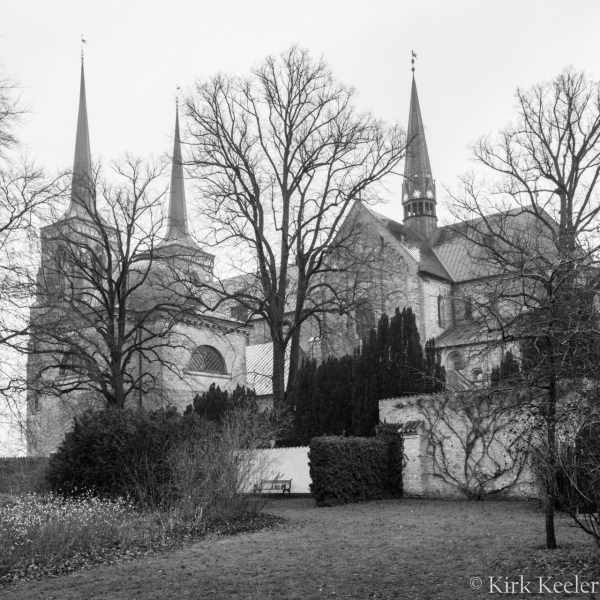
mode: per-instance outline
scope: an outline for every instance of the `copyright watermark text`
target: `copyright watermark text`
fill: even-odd
[[[565,581],[561,581],[549,576],[526,579],[522,575],[517,578],[512,578],[496,576],[485,577],[487,578],[475,577],[470,578],[470,585],[471,589],[484,590],[491,594],[501,594],[505,595],[518,594],[586,594],[595,593],[600,590],[600,582],[584,580],[577,576],[573,580]]]

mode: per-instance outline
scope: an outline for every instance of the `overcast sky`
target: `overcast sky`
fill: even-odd
[[[229,1],[175,0],[159,2],[136,0],[103,1],[7,0],[2,5],[0,25],[0,58],[6,71],[15,75],[22,85],[23,99],[33,110],[20,134],[30,154],[51,168],[71,168],[73,157],[78,101],[81,33],[87,39],[85,64],[91,145],[94,158],[108,162],[126,151],[157,156],[171,150],[176,86],[191,87],[196,77],[209,76],[219,71],[244,75],[268,54],[276,54],[297,42],[306,47],[316,57],[323,56],[340,80],[357,88],[359,106],[386,120],[407,124],[411,80],[410,63],[411,49],[418,54],[416,76],[431,162],[440,197],[443,185],[452,185],[456,175],[470,168],[467,146],[479,136],[493,131],[510,121],[516,86],[526,87],[553,77],[569,64],[600,77],[600,2],[596,0],[411,0],[304,0],[300,2],[260,0]],[[400,196],[389,195],[388,204],[377,209],[401,221]]]
[[[411,49],[418,54],[416,77],[433,172],[441,195],[442,185],[453,185],[456,175],[470,168],[467,146],[478,137],[498,128],[510,121],[516,86],[527,87],[558,74],[567,64],[584,69],[596,77],[600,75],[600,3],[596,0],[453,0],[370,0],[304,0],[300,2],[259,0],[207,2],[200,0],[159,2],[146,0],[92,1],[23,0],[4,3],[0,25],[0,57],[7,71],[17,76],[23,87],[23,96],[33,111],[20,135],[33,155],[50,167],[69,168],[72,163],[78,102],[80,35],[86,36],[86,79],[92,153],[106,162],[127,151],[157,155],[171,150],[176,86],[190,87],[196,78],[222,72],[245,74],[268,54],[276,54],[296,42],[308,48],[313,55],[324,57],[340,80],[357,88],[359,106],[386,120],[406,124],[409,109]],[[401,220],[400,197],[390,193],[389,203],[377,210]]]

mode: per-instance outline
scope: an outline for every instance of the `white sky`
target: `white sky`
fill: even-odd
[[[0,57],[6,69],[17,76],[23,87],[23,96],[33,109],[20,136],[34,156],[50,167],[70,168],[73,154],[78,102],[80,35],[86,36],[86,81],[92,153],[106,162],[127,151],[157,155],[171,150],[176,86],[190,87],[196,78],[221,71],[243,74],[269,54],[276,54],[298,41],[316,56],[323,55],[340,81],[357,87],[359,106],[386,120],[407,124],[411,81],[410,51],[418,53],[416,77],[433,172],[442,198],[442,185],[453,185],[456,175],[470,168],[467,145],[478,137],[509,122],[516,86],[527,87],[557,74],[568,64],[600,76],[600,1],[590,0],[504,0],[495,2],[476,0],[305,0],[292,2],[264,0],[187,1],[111,0],[95,1],[22,0],[3,4],[0,26]],[[394,193],[379,210],[401,221],[400,198]]]
[[[410,51],[418,53],[416,77],[432,167],[440,198],[443,185],[452,185],[456,175],[470,168],[467,146],[479,136],[493,131],[509,122],[516,86],[527,87],[558,74],[568,64],[600,77],[600,3],[596,0],[417,0],[223,0],[219,1],[195,0],[77,0],[23,0],[3,3],[0,20],[0,62],[22,83],[24,100],[33,108],[20,135],[31,155],[50,167],[71,168],[74,148],[79,85],[80,35],[86,36],[86,82],[92,155],[107,162],[127,151],[156,155],[171,151],[176,87],[189,88],[196,77],[213,75],[219,70],[243,75],[268,54],[276,54],[297,42],[309,49],[314,56],[323,56],[341,81],[358,88],[358,105],[383,119],[407,124],[411,84]],[[401,221],[400,196],[390,195],[388,204],[377,209]]]

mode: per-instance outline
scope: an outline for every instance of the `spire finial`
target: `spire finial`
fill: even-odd
[[[414,76],[415,68],[415,59],[417,58],[417,54],[413,51],[411,51],[412,56],[412,60],[411,60],[413,76]]]
[[[179,105],[179,97],[181,89],[181,88],[178,84],[176,87],[177,92],[176,93],[176,108],[178,111]]]
[[[84,44],[87,44],[87,40],[85,40],[83,34],[81,34],[81,59],[82,65],[84,62]]]

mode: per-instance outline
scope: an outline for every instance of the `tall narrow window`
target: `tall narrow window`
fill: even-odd
[[[470,297],[467,297],[464,301],[464,320],[469,321],[473,320],[473,314],[472,301]]]
[[[438,319],[438,324],[440,328],[441,328],[445,327],[444,308],[444,300],[442,295],[439,295],[437,299]]]
[[[356,334],[360,340],[369,336],[370,331],[376,327],[376,317],[374,312],[367,306],[358,310],[356,314]]]

